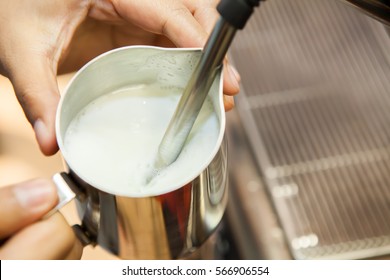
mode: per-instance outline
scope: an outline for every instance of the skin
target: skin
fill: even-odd
[[[54,154],[58,149],[55,137],[55,112],[60,97],[56,79],[57,74],[76,70],[97,55],[116,47],[135,44],[154,45],[169,47],[203,47],[218,17],[218,13],[215,8],[218,2],[214,0],[68,0],[44,0],[38,1],[22,0],[12,1],[0,0],[0,33],[2,39],[0,43],[0,72],[11,80],[18,99],[23,108],[27,118],[33,127],[41,150],[46,155]],[[227,62],[224,69],[224,93],[225,109],[230,110],[234,105],[233,97],[239,90],[239,75]]]
[[[56,205],[58,199],[55,187],[47,180],[40,179],[0,188],[0,217],[2,217],[0,227],[0,259],[80,259],[82,252],[82,246],[75,236],[73,232],[62,215],[58,212],[48,218],[43,217]]]
[[[212,0],[44,0],[37,1],[24,0],[0,0],[0,74],[9,78],[13,85],[15,92],[28,120],[33,127],[41,150],[45,155],[53,155],[58,149],[55,136],[55,114],[59,98],[59,91],[56,79],[58,74],[75,71],[95,56],[114,48],[133,44],[154,45],[169,47],[203,47],[218,15],[215,9],[218,1]],[[35,180],[6,187],[0,189],[0,259],[76,259],[81,257],[82,247],[64,218],[58,212],[48,218],[43,217],[58,201],[54,186],[47,180]],[[236,70],[225,61],[224,74],[224,93],[225,109],[230,110],[234,105],[233,95],[238,94],[240,78]]]

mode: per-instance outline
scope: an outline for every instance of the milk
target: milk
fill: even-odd
[[[180,183],[187,182],[200,172],[199,167],[204,166],[206,161],[209,160],[217,142],[220,125],[219,120],[209,100],[206,101],[180,156],[172,165],[156,173],[154,165],[159,145],[176,107],[183,89],[172,87],[164,87],[157,84],[149,84],[122,89],[103,96],[95,100],[84,108],[72,121],[67,129],[64,139],[64,147],[68,163],[73,170],[77,170],[77,174],[92,185],[110,193],[129,196],[143,196],[171,191],[173,187],[178,187]],[[149,181],[150,174],[157,174]]]

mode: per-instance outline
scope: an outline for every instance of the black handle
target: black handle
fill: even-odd
[[[217,7],[217,9],[220,14],[224,19],[226,21],[230,24],[237,29],[243,29],[247,21],[253,13],[254,8],[260,5],[260,2],[265,0],[221,0]]]

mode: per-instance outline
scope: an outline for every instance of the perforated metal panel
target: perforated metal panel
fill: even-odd
[[[253,151],[263,175],[277,214],[281,223],[293,256],[298,259],[335,258],[364,258],[390,253],[390,39],[382,25],[352,8],[336,0],[271,0],[265,2],[251,19],[243,32],[238,33],[231,51],[232,57],[241,74],[243,91],[236,101],[237,108],[250,140]]]

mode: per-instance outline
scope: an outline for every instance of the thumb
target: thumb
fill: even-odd
[[[53,208],[58,199],[55,187],[48,180],[38,179],[32,181],[26,182],[11,186],[2,188],[0,190],[0,215],[1,219],[0,228],[0,240],[6,238],[35,221],[39,219],[52,208]]]
[[[53,155],[58,149],[55,134],[55,118],[56,110],[59,98],[59,92],[55,72],[51,66],[47,59],[36,56],[30,55],[23,62],[15,63],[9,72],[9,77],[13,85],[17,97],[24,111],[26,116],[33,127],[36,137],[38,143],[42,152],[46,155]]]

